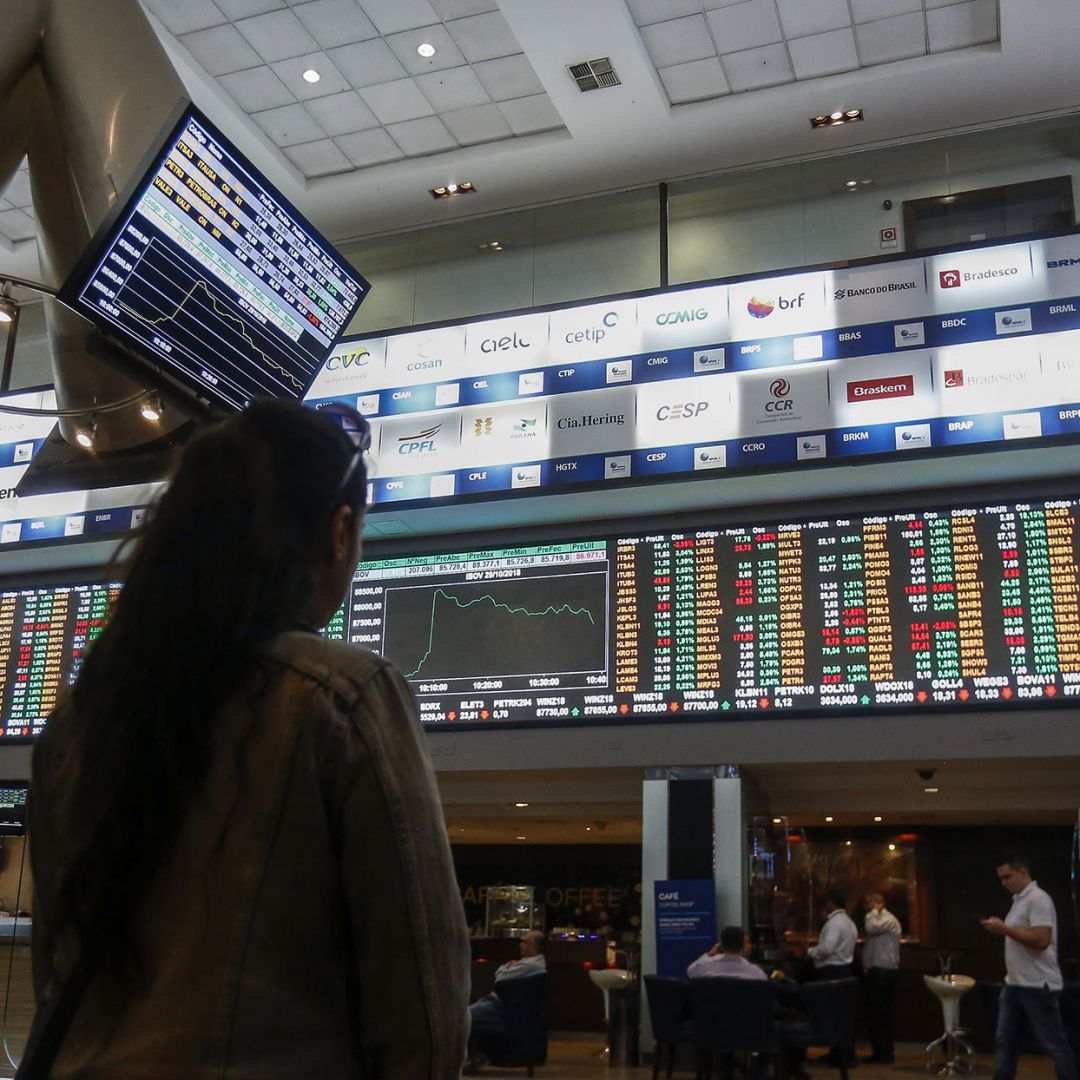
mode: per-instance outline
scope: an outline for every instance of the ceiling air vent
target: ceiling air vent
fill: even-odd
[[[603,57],[589,61],[577,63],[569,66],[568,70],[582,92],[621,85],[621,81],[614,69],[610,58]]]

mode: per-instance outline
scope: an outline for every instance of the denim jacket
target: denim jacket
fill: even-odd
[[[466,931],[436,786],[410,692],[402,676],[380,657],[303,632],[287,632],[265,649],[267,689],[254,708],[243,697],[220,713],[208,782],[153,884],[137,930],[146,979],[134,989],[106,974],[95,975],[81,1003],[52,1074],[56,1078],[127,1080],[252,1080],[386,1077],[396,1080],[448,1080],[459,1076],[468,1032],[469,953]],[[60,868],[77,840],[79,815],[66,805],[77,761],[67,710],[59,708],[35,748],[30,818],[35,895],[34,973],[39,1025],[66,966],[63,947],[45,955]]]

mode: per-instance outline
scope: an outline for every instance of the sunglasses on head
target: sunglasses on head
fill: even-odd
[[[370,449],[372,438],[371,428],[366,418],[350,406],[336,401],[320,406],[317,411],[335,422],[349,437],[355,448],[354,452],[338,486],[334,496],[335,500],[346,488],[351,480],[365,453]]]

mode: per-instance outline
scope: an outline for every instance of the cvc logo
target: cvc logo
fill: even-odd
[[[326,361],[326,370],[332,370],[347,369],[351,367],[362,368],[367,365],[370,354],[367,349],[360,349],[352,352],[345,353],[339,356],[333,355]]]

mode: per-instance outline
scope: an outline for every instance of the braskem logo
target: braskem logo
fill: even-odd
[[[914,395],[914,376],[909,374],[885,378],[852,381],[847,383],[847,402],[860,402]]]

